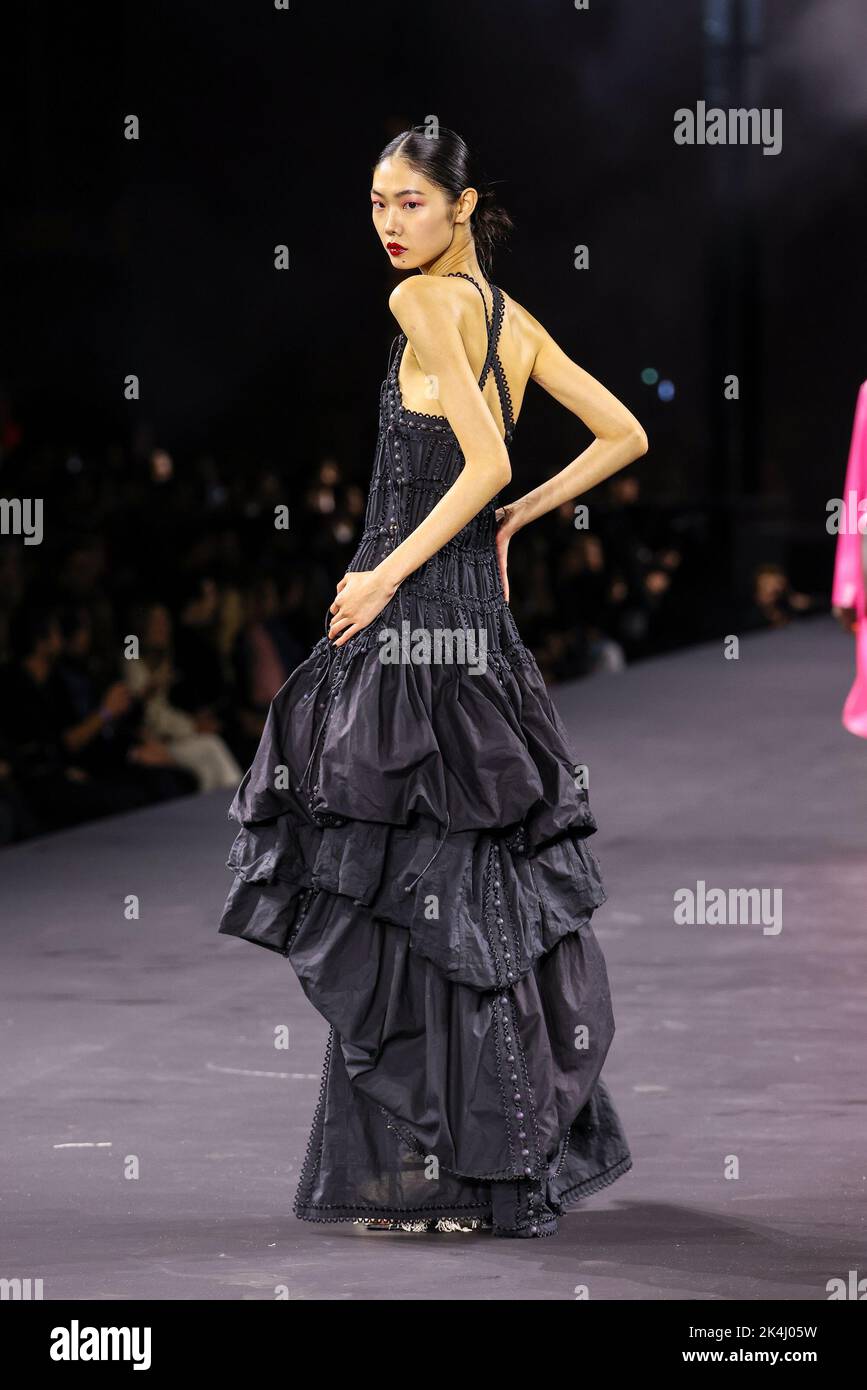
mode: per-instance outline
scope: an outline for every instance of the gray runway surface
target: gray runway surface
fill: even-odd
[[[600,828],[593,840],[610,896],[593,920],[611,975],[617,1032],[604,1072],[631,1142],[634,1170],[562,1217],[559,1235],[539,1241],[494,1240],[483,1235],[400,1236],[298,1221],[290,1210],[317,1096],[327,1026],[306,1000],[287,961],[258,947],[215,934],[230,875],[223,865],[232,838],[227,793],[185,800],[15,847],[0,853],[3,1130],[0,1277],[43,1278],[45,1299],[273,1299],[284,1285],[291,1299],[573,1299],[582,1285],[593,1299],[825,1299],[828,1279],[867,1274],[867,1046],[867,745],[841,728],[840,709],[852,675],[853,646],[827,618],[744,639],[736,662],[713,644],[553,691],[579,759],[590,766],[590,799]],[[673,894],[701,880],[710,888],[782,889],[782,927],[675,924]],[[139,895],[141,920],[125,920],[124,899]],[[288,1050],[274,1048],[280,1025],[288,1028]]]

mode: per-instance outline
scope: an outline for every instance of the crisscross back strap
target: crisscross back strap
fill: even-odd
[[[499,287],[487,282],[491,291],[493,303],[491,321],[488,320],[487,307],[482,289],[474,277],[465,272],[447,272],[448,275],[466,279],[476,287],[482,299],[487,333],[487,351],[483,368],[478,381],[479,389],[483,389],[489,371],[493,370],[507,438],[511,437],[514,427],[514,421],[510,394],[504,371],[497,351],[504,314],[504,297]]]
[[[482,300],[486,327],[487,345],[486,357],[481,374],[478,381],[479,388],[482,389],[491,365],[492,356],[496,346],[495,326],[496,316],[496,298],[493,287],[489,285],[492,293],[493,305],[491,321],[489,321],[486,301],[482,290],[475,278],[465,272],[450,272],[446,275],[453,277],[465,278],[476,287]]]

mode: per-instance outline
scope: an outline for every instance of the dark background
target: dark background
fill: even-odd
[[[806,612],[827,605],[834,545],[825,528],[827,499],[841,495],[856,395],[867,369],[864,261],[867,13],[862,0],[668,0],[595,0],[585,13],[564,0],[419,6],[222,4],[185,1],[170,5],[28,6],[4,22],[2,355],[0,359],[0,496],[44,496],[46,541],[8,565],[17,590],[0,615],[0,649],[12,610],[33,592],[64,602],[64,565],[82,537],[104,546],[99,585],[122,633],[127,606],[191,567],[241,585],[257,563],[270,507],[285,500],[297,524],[276,555],[279,606],[297,650],[318,637],[323,613],[354,547],[311,526],[310,491],[324,462],[334,461],[342,489],[368,480],[377,429],[377,394],[396,327],[386,302],[396,276],[370,224],[369,185],[376,154],[395,133],[432,115],[476,146],[516,225],[492,278],[545,325],[566,352],[622,399],[646,427],[651,451],[628,470],[638,476],[647,547],[680,546],[675,607],[655,638],[625,645],[628,660],[765,621],[753,604],[756,565],[780,565],[787,589],[807,594]],[[530,383],[516,432],[511,497],[560,470],[590,442],[585,427]],[[675,109],[709,104],[782,108],[783,152],[766,157],[759,147],[679,147],[672,138]],[[563,516],[514,541],[513,607],[522,624],[522,579],[543,547],[575,540]],[[555,582],[542,618],[526,613],[528,637],[544,651],[547,628],[563,621]],[[171,455],[173,480],[161,493],[151,473],[155,448]],[[585,670],[548,653],[542,668],[553,681]],[[667,402],[640,375],[648,367],[674,384]],[[723,401],[725,374],[739,375],[741,400]],[[285,587],[299,579],[304,594],[289,618]],[[142,400],[124,400],[126,374],[140,376]],[[573,268],[573,247],[587,244],[591,269]],[[124,140],[124,117],[139,116],[141,139]],[[289,245],[289,270],[274,269],[274,245]],[[619,505],[609,490],[596,489],[601,515]]]
[[[704,28],[713,8],[692,0],[656,5],[619,0],[580,13],[563,0],[439,5],[402,14],[386,4],[274,7],[184,1],[175,5],[31,6],[7,17],[3,138],[5,385],[31,440],[64,438],[71,446],[134,438],[138,427],[172,450],[240,448],[301,469],[334,448],[363,480],[370,463],[376,396],[394,326],[385,301],[396,278],[371,230],[368,195],[371,165],[387,137],[432,112],[478,146],[517,225],[510,250],[499,253],[493,274],[585,367],[621,396],[646,424],[653,451],[640,465],[647,489],[696,499],[744,490],[776,499],[809,524],[840,480],[857,388],[865,373],[863,262],[867,13],[861,1],[772,0],[764,5],[764,39],[751,60],[756,101],[783,110],[783,151],[676,147],[672,111],[708,95],[710,54]],[[757,402],[760,455],[727,480],[713,471],[706,374],[711,348],[727,331],[714,303],[713,266],[721,259],[736,274],[740,232],[750,224],[755,240],[754,357],[732,350],[726,367],[741,372],[743,396]],[[535,479],[562,466],[584,441],[579,425],[531,386],[515,447],[517,465]],[[676,400],[662,405],[637,375],[648,364],[675,382]],[[142,376],[143,402],[123,401],[121,379],[131,369]],[[716,192],[725,163],[732,167],[731,212]],[[123,117],[133,111],[142,121],[140,141],[123,140]],[[572,247],[590,246],[591,270],[572,269]],[[290,246],[290,270],[274,270],[272,247]]]

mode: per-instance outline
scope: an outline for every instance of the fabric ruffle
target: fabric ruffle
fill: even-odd
[[[417,816],[427,816],[453,832],[522,830],[530,853],[567,830],[582,837],[597,830],[585,789],[579,786],[567,735],[532,655],[519,639],[509,609],[471,592],[454,599],[436,601],[411,588],[399,591],[377,621],[342,648],[333,648],[324,637],[273,699],[257,754],[235,797],[229,816],[245,827],[269,822],[285,813],[308,814],[323,824],[341,819],[409,826]],[[381,631],[431,632],[435,627],[484,633],[486,649],[475,675],[469,665],[381,661]]]
[[[335,896],[342,919],[382,920],[408,931],[411,948],[431,961],[450,979],[483,990],[512,985],[565,935],[584,926],[606,898],[600,867],[586,840],[597,829],[585,791],[577,786],[564,731],[534,661],[521,645],[514,666],[507,665],[502,645],[491,642],[486,669],[473,676],[462,666],[382,663],[374,643],[326,651],[322,641],[273,699],[257,753],[230,806],[229,815],[240,827],[227,862],[236,875],[219,929],[287,954],[306,893],[317,890]],[[490,877],[494,862],[502,884],[504,924],[491,916]],[[503,635],[494,618],[492,636]]]
[[[379,1178],[396,1193],[413,1167],[406,1154],[431,1155],[459,1183],[491,1180],[498,1204],[506,1200],[498,1183],[517,1183],[521,1203],[531,1180],[553,1203],[611,1181],[630,1164],[626,1141],[598,1077],[614,1031],[605,963],[590,923],[606,895],[599,864],[587,841],[596,828],[585,791],[575,786],[571,751],[536,664],[521,643],[491,642],[487,668],[474,677],[463,667],[382,663],[368,633],[367,643],[347,644],[340,656],[320,643],[273,699],[255,759],[228,811],[239,827],[227,862],[235,876],[218,929],[287,956],[311,1002],[335,1031],[348,1084],[404,1142],[394,1177],[371,1158],[371,1192]],[[346,1219],[326,1214],[338,1191],[352,1208],[355,1168],[343,1184],[338,1157],[330,1170],[321,1154],[307,1157],[302,1207],[314,1219]],[[506,608],[488,615],[493,637],[503,638]],[[314,1160],[325,1165],[321,1200],[315,1198]],[[383,1136],[382,1163],[392,1150]]]
[[[535,962],[563,937],[585,925],[607,897],[597,859],[583,839],[568,833],[531,855],[507,846],[506,837],[467,831],[439,838],[437,826],[428,819],[405,827],[353,821],[332,828],[300,823],[285,815],[271,824],[241,828],[227,860],[236,875],[219,930],[287,954],[302,910],[312,889],[331,896],[335,917],[345,924],[382,920],[406,930],[412,948],[436,965],[448,978],[484,991],[506,986],[530,972]],[[494,858],[501,874],[501,908],[509,944],[501,942],[491,901],[489,873]],[[434,862],[410,891],[405,890],[436,851]]]
[[[326,895],[312,902],[293,950],[293,963],[308,998],[332,1025],[338,1046],[338,1076],[325,1071],[320,1102],[326,1109],[324,1132],[314,1127],[297,1198],[313,1219],[339,1219],[340,1208],[381,1207],[396,1215],[408,1210],[489,1200],[491,1193],[472,1191],[472,1183],[536,1179],[544,1200],[554,1209],[606,1184],[630,1165],[628,1146],[600,1075],[615,1030],[603,953],[591,929],[572,935],[508,993],[488,995],[447,982],[436,968],[411,951],[405,934],[385,923],[346,922]],[[576,1046],[577,1027],[586,1029],[588,1046]],[[429,1163],[435,1154],[437,1182]]]

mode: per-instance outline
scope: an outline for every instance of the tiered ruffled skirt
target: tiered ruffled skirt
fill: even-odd
[[[613,1036],[614,1021],[605,962],[590,921],[606,895],[597,861],[586,839],[597,829],[561,724],[535,662],[518,638],[504,603],[437,613],[455,627],[468,619],[488,631],[487,667],[472,675],[466,665],[382,663],[374,628],[431,628],[431,597],[409,581],[372,627],[338,650],[322,639],[273,700],[260,746],[228,813],[240,827],[228,861],[235,875],[219,928],[287,956],[310,1000],[331,1026],[319,1098],[295,1201],[296,1215],[308,1219],[490,1217],[496,1235],[552,1235],[563,1207],[613,1181],[632,1166],[626,1138],[600,1073]]]

